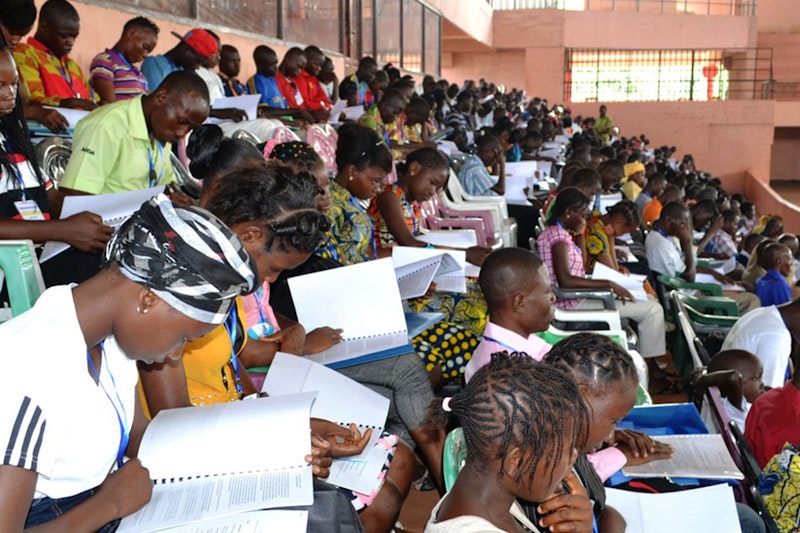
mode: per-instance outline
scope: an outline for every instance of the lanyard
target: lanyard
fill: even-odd
[[[9,162],[14,169],[15,173],[15,179],[20,189],[21,193],[21,198],[23,202],[27,200],[25,187],[20,168],[15,160],[11,144],[7,140],[4,143],[9,160]]]
[[[262,301],[263,303],[262,294],[262,287],[260,287],[253,293],[256,302],[257,308],[260,318],[261,323],[268,324],[274,328],[274,327],[269,321],[264,314],[262,307]]]
[[[358,103],[362,105],[367,104],[366,100],[367,82],[361,81],[356,77],[358,87],[359,101]]]
[[[683,253],[678,247],[675,243],[661,228],[654,224],[653,228],[673,245],[678,252]]]
[[[88,348],[87,351],[87,360],[92,374],[112,405],[117,416],[121,435],[117,456],[117,465],[120,469],[123,464],[123,458],[129,442],[129,431],[127,428],[127,418],[122,401],[119,396],[113,376],[108,368],[106,354],[104,348],[104,342],[101,341],[100,345],[101,353],[101,360],[105,365],[113,387],[117,399],[117,403],[114,402],[105,386],[102,382],[92,360]]]
[[[118,57],[128,68],[129,70],[139,78],[139,80],[143,82],[145,93],[149,92],[148,91],[148,84],[146,78],[142,76],[140,71],[124,56],[120,50],[115,47],[112,50]]]
[[[412,204],[409,203],[407,199],[404,198],[404,202],[406,207],[407,208],[411,218],[412,233],[414,236],[418,236],[417,221],[415,214],[415,210],[412,207]],[[417,201],[413,201],[413,206],[419,209],[419,204]]]
[[[67,83],[72,91],[73,95],[77,98],[80,98],[80,96],[74,88],[72,78],[68,71],[68,68],[64,66],[59,58],[59,65],[58,69],[61,75]]]
[[[164,161],[163,146],[160,141],[156,140],[159,154],[159,158],[161,161],[161,167],[160,172],[156,178],[155,163],[153,156],[152,146],[148,144],[148,152],[149,172],[148,179],[149,187],[151,188],[159,184],[164,173],[165,163]]]
[[[350,204],[363,214],[367,220],[370,227],[370,233],[372,234],[373,254],[373,259],[377,259],[377,238],[374,225],[370,216],[367,214],[365,209],[356,201],[355,197],[351,195],[349,199]]]
[[[484,336],[483,339],[487,341],[495,343],[508,350],[511,352],[523,353],[525,353],[513,347],[492,337]]]
[[[240,378],[239,364],[236,352],[235,343],[236,345],[237,323],[237,313],[236,306],[233,306],[232,310],[231,310],[229,319],[225,326],[231,341],[231,364],[233,368],[235,376],[235,381],[236,389],[240,399],[243,397],[243,391]]]

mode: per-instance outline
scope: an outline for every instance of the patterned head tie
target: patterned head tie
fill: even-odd
[[[147,287],[172,307],[189,317],[204,323],[219,324],[225,320],[237,296],[250,293],[261,284],[256,265],[237,236],[211,213],[196,207],[183,208],[174,206],[168,198],[162,194],[149,200],[118,229],[105,248],[103,265],[107,266],[113,261],[117,262],[123,275],[130,280]]]

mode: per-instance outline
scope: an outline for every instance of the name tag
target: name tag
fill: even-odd
[[[14,202],[15,207],[23,220],[32,221],[42,221],[46,220],[36,201],[31,199],[31,200],[18,201]]]

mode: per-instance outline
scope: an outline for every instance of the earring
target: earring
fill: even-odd
[[[137,306],[137,312],[141,314],[147,314],[149,311],[149,309],[147,308],[142,309],[141,307]]]
[[[348,180],[348,181],[352,182],[354,180],[354,176],[351,174],[350,173]]]

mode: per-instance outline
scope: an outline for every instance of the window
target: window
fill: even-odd
[[[401,52],[400,11],[400,0],[376,0],[376,6],[375,15],[377,22],[376,35],[375,58],[379,65],[390,62],[396,66],[400,65]]]
[[[272,37],[278,37],[278,0],[197,0],[197,20],[194,24],[200,26],[207,24],[232,28]]]
[[[423,6],[415,0],[403,0],[402,25],[403,42],[402,43],[402,67],[407,70],[414,72],[422,72],[423,63]]]
[[[305,45],[312,44],[324,49],[338,52],[342,51],[340,29],[340,24],[342,19],[339,0],[283,0],[284,20],[284,39]]]
[[[363,0],[362,15],[362,21],[361,25],[362,31],[362,55],[375,56],[374,37],[375,24],[374,15],[374,0]]]
[[[424,18],[424,61],[423,68],[425,72],[438,76],[440,73],[440,15],[429,9],[426,8]]]

